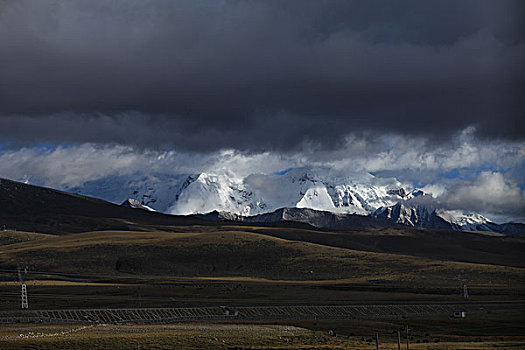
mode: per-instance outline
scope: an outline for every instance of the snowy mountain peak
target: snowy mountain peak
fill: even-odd
[[[251,210],[258,206],[252,200],[253,194],[243,183],[243,179],[228,176],[205,173],[202,173],[197,176],[193,176],[188,178],[177,197],[167,209],[167,213],[184,215],[211,212],[215,210],[230,212],[243,215],[250,215]]]
[[[494,223],[485,217],[479,214],[475,213],[465,212],[458,210],[441,210],[436,210],[436,215],[453,225],[458,229],[472,231],[490,231]]]
[[[307,208],[319,210],[326,210],[333,211],[335,208],[333,201],[328,192],[326,187],[322,186],[317,186],[315,187],[310,187],[304,194],[300,201],[296,205],[297,208]]]

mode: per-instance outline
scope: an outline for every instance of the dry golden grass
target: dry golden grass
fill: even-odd
[[[342,335],[330,336],[324,331],[313,331],[292,326],[260,324],[256,325],[242,324],[178,324],[176,325],[99,325],[94,326],[60,325],[49,326],[35,325],[16,325],[4,327],[0,330],[0,346],[4,349],[97,349],[135,349],[139,343],[141,349],[306,349],[375,349],[375,340],[372,335],[347,337]],[[496,348],[521,349],[525,346],[525,337],[515,336],[503,340],[492,337],[477,338],[465,337],[457,341],[418,343],[411,343],[411,349],[439,350],[444,349],[492,349]],[[381,349],[395,349],[398,345],[390,338],[386,339],[380,338]]]
[[[46,238],[53,237],[53,235],[32,232],[20,231],[7,230],[5,231],[0,231],[0,245],[4,245],[16,243],[29,241],[40,240]]]
[[[173,232],[101,231],[62,236],[45,236],[39,239],[0,246],[0,261],[3,266],[15,266],[18,261],[28,262],[37,271],[95,274],[113,277],[124,274],[139,274],[143,276],[162,276],[216,280],[266,281],[317,283],[368,283],[373,280],[388,284],[402,284],[422,287],[430,285],[457,285],[456,275],[460,274],[469,278],[470,284],[497,287],[511,285],[515,288],[522,288],[525,280],[525,268],[447,261],[397,254],[370,252],[295,241],[244,231],[222,229],[202,232],[203,227],[196,226],[182,233]]]

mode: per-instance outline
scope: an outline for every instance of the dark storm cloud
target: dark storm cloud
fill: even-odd
[[[117,142],[150,146],[167,145],[196,150],[230,147],[249,150],[294,148],[308,142],[323,146],[334,146],[348,133],[370,130],[437,136],[448,135],[473,124],[482,136],[522,139],[525,134],[523,110],[525,46],[523,2],[503,1],[358,1],[104,1],[36,1],[2,1],[0,8],[0,138],[21,144],[36,142]]]

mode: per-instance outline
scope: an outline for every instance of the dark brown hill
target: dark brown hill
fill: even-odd
[[[130,229],[137,230],[145,229],[143,225],[189,225],[198,223],[208,225],[215,225],[213,223],[189,217],[168,215],[120,206],[98,199],[64,192],[48,188],[30,185],[0,178],[0,227],[25,231],[56,234],[64,234],[100,230],[126,230]]]

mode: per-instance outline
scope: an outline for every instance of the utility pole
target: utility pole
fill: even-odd
[[[409,350],[409,328],[407,324],[406,327],[406,349]]]
[[[376,333],[376,350],[379,350],[379,342],[378,333]]]
[[[398,337],[398,350],[401,350],[401,345],[400,345],[401,343],[400,332],[399,330],[397,331]]]

